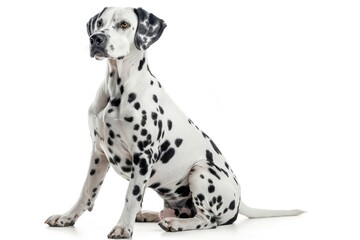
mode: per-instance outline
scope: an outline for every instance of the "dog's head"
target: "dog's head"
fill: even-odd
[[[159,39],[166,25],[163,20],[148,12],[141,8],[112,8],[105,8],[89,20],[87,24],[87,30],[90,40],[90,56],[98,59],[109,58],[119,60],[123,59],[130,52],[136,50],[145,50],[152,44]]]

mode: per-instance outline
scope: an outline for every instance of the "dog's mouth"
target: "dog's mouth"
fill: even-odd
[[[103,58],[109,57],[109,56],[106,51],[105,49],[100,48],[96,47],[92,47],[90,50],[90,55],[91,57],[95,57],[98,60],[105,59]]]

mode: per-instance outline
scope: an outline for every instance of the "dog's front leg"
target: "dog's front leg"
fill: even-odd
[[[147,154],[141,153],[134,153],[133,156],[133,170],[126,194],[125,203],[123,211],[119,221],[109,234],[108,238],[116,239],[121,238],[128,238],[132,236],[133,230],[134,225],[137,213],[141,210],[144,194],[147,182],[150,177],[151,170],[153,166],[152,159]]]
[[[52,227],[62,227],[73,226],[79,217],[87,210],[91,211],[100,188],[102,184],[106,174],[109,167],[108,161],[104,155],[98,152],[95,152],[95,148],[92,153],[89,170],[87,174],[86,180],[82,189],[80,197],[74,206],[68,211],[64,214],[60,215],[54,215],[48,218],[45,223]]]

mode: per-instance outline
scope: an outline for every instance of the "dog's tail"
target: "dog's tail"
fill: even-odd
[[[249,218],[262,218],[273,217],[292,216],[297,216],[303,213],[304,213],[304,211],[295,209],[293,210],[272,210],[258,209],[249,207],[242,201],[241,200],[239,211],[239,213]]]

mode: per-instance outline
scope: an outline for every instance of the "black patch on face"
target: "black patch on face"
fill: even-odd
[[[170,120],[167,121],[169,132],[172,128],[172,121]]]
[[[213,157],[212,153],[208,150],[206,150],[206,158],[207,160],[212,162],[213,161]]]
[[[215,172],[216,171],[211,168],[209,168],[209,172],[219,179],[220,180],[221,180],[220,176]]]
[[[90,174],[91,176],[95,174],[96,170],[95,169],[91,169]]]
[[[155,103],[158,103],[158,99],[156,95],[153,95],[153,99]]]
[[[133,102],[136,98],[136,94],[132,92],[132,94],[131,92],[128,96],[128,101],[129,103]]]
[[[140,60],[138,68],[138,71],[141,71],[145,62],[145,57],[141,60]]]
[[[211,193],[212,193],[216,190],[215,189],[214,185],[210,185],[208,188],[208,192]]]
[[[212,140],[210,140],[210,142],[212,146],[216,152],[216,153],[221,155],[222,154],[218,148]]]
[[[183,139],[177,138],[175,141],[175,143],[176,147],[180,147],[181,143],[182,145]]]
[[[120,100],[121,102],[120,98],[116,98],[118,99],[114,99],[111,101],[111,105],[115,107],[116,107],[120,105]]]
[[[126,117],[124,118],[127,122],[131,122],[130,123],[133,121],[133,117]]]
[[[140,192],[140,187],[137,185],[135,185],[132,193],[133,193],[134,196],[137,196]]]
[[[160,161],[165,164],[166,163],[173,157],[175,153],[175,149],[173,148],[168,149],[162,156],[161,155]]]

